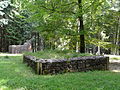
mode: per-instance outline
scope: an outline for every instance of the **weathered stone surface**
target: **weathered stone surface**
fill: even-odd
[[[28,52],[32,52],[32,46],[30,41],[25,42],[23,45],[10,45],[9,48],[9,53],[17,54],[20,53],[27,51]]]
[[[95,56],[79,57],[67,59],[59,59],[61,60],[57,59],[56,60],[54,59],[55,60],[51,59],[38,59],[33,56],[24,56],[23,59],[24,62],[28,64],[28,66],[32,67],[38,75],[39,74],[54,74],[68,72],[77,72],[86,71],[101,70],[108,70],[109,62],[109,57],[99,56]]]

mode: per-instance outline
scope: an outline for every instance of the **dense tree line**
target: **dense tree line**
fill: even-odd
[[[9,0],[4,0],[0,1],[0,24],[1,32],[3,29],[4,35],[1,36],[3,37],[0,37],[1,38],[5,38],[11,46],[11,44],[20,44],[24,43],[27,38],[30,38],[28,37],[30,33],[31,27],[30,22],[29,24],[26,20],[27,16],[27,13],[23,13],[25,12],[23,10],[19,10],[19,7],[18,7],[13,3]]]
[[[12,30],[17,30],[17,29],[21,30],[22,34],[22,36],[21,37],[25,36],[27,34],[23,34],[24,33],[31,28],[36,31],[39,32],[41,37],[44,41],[44,45],[46,49],[59,49],[63,50],[65,49],[72,50],[83,53],[88,52],[94,53],[95,54],[108,53],[115,54],[119,54],[120,52],[119,47],[120,49],[120,1],[118,0],[11,0],[12,4],[18,6],[16,10],[19,14],[20,15],[15,15],[13,22],[8,24],[9,29],[8,31]],[[21,33],[20,32],[17,36],[21,35]],[[13,26],[15,26],[14,27],[10,27]],[[14,28],[15,27],[15,29],[11,29]],[[27,37],[23,38],[26,39],[26,38]],[[16,24],[11,24],[14,23]],[[17,33],[12,33],[15,34]]]

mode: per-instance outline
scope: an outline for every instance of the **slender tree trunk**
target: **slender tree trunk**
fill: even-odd
[[[77,40],[76,45],[76,52],[79,52],[79,42]]]
[[[116,31],[113,37],[113,44],[117,45],[116,46],[111,48],[112,51],[111,54],[118,55],[119,55],[119,43],[120,39],[119,41],[120,35],[120,23],[119,25],[120,21],[120,18],[118,18],[118,25],[115,26]]]
[[[117,36],[116,30],[113,35],[113,43],[115,46],[116,42],[116,34]],[[112,47],[111,48],[111,54],[115,55],[115,52],[116,46]]]
[[[120,18],[118,18],[118,20],[119,24],[118,22],[117,32],[116,45],[116,55],[119,55],[119,41],[120,29],[120,23],[119,25],[120,21]]]
[[[44,40],[42,36],[40,42],[41,43],[40,46],[42,48],[40,48],[42,52],[44,50],[45,46]]]
[[[79,27],[78,30],[79,28],[79,33],[84,31],[83,19],[82,8],[82,0],[78,0],[79,8],[81,12],[79,18],[78,16],[79,23],[80,23],[78,27]],[[84,41],[85,37],[84,39],[84,34],[81,34],[80,37],[80,53],[85,53],[85,39]]]

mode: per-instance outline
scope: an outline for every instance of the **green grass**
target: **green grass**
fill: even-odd
[[[66,51],[68,50],[63,51],[55,50],[46,50],[44,51],[40,51],[33,53],[29,52],[25,52],[25,56],[26,55],[36,56],[37,58],[48,59],[63,59],[76,57],[85,56],[93,56],[91,54],[87,53],[83,53],[83,54],[71,51]]]
[[[22,63],[22,57],[18,56],[19,57],[0,57],[0,90],[120,90],[120,73],[116,73],[107,71],[102,71],[86,72],[68,73],[56,75],[35,75],[31,68],[27,67],[27,65]]]
[[[111,57],[110,60],[120,60],[120,57]]]

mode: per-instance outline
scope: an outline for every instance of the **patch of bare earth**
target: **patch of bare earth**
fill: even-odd
[[[120,72],[120,60],[110,60],[109,69],[111,71],[116,72]]]
[[[12,54],[0,53],[0,56],[22,56],[24,54]]]

